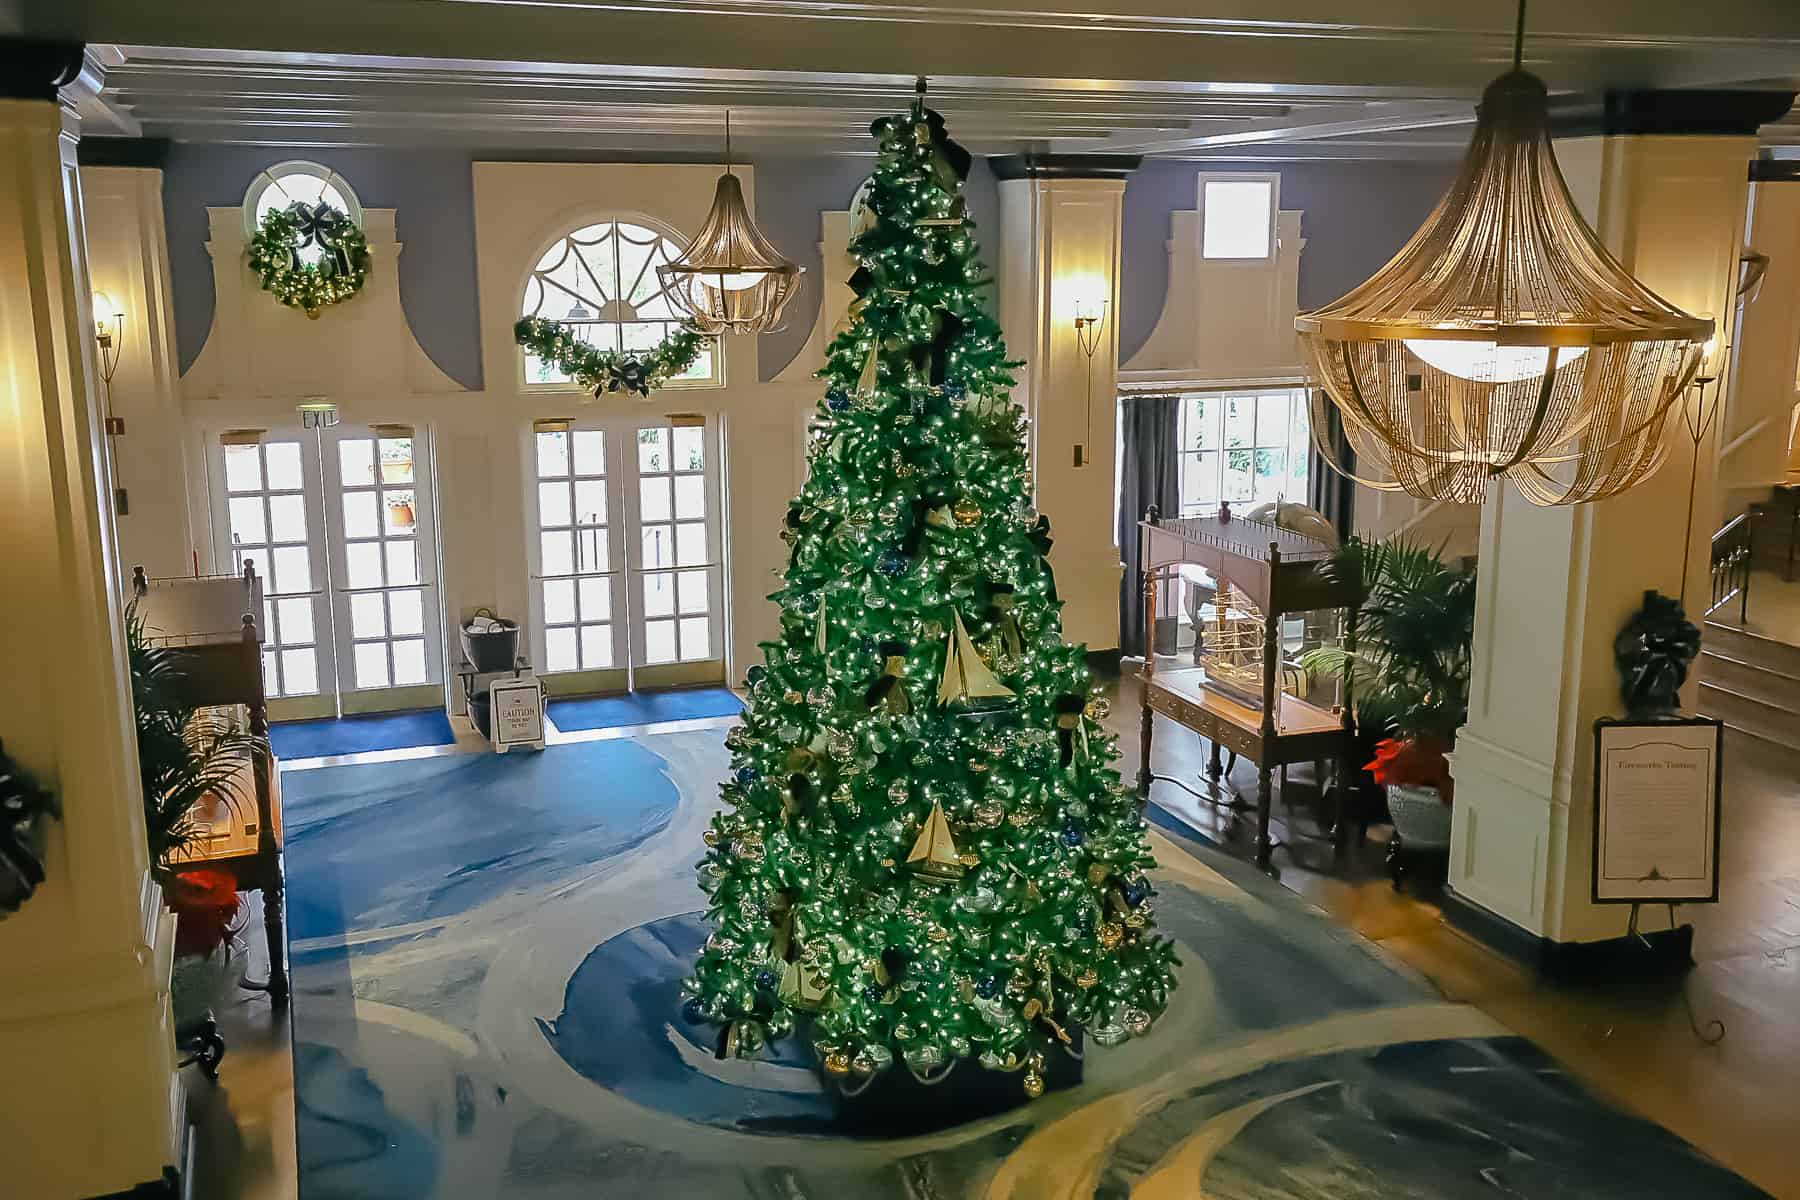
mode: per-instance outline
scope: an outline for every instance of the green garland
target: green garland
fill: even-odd
[[[262,287],[285,305],[302,309],[315,320],[323,308],[350,299],[362,289],[372,265],[364,233],[347,215],[328,204],[311,205],[299,201],[266,214],[248,248],[249,267],[260,276]],[[303,263],[298,250],[313,244],[324,252],[316,263]]]
[[[599,349],[575,337],[565,324],[541,318],[523,318],[514,325],[515,341],[531,355],[552,365],[598,395],[607,392],[625,391],[647,398],[651,392],[693,365],[708,337],[686,322],[649,350],[624,352]]]

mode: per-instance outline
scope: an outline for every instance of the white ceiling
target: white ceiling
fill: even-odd
[[[298,0],[23,0],[27,31],[85,39],[107,69],[102,105],[89,111],[91,133],[136,132],[185,140],[312,146],[411,145],[679,154],[715,153],[724,107],[749,152],[867,153],[867,122],[905,103],[914,73],[930,74],[933,101],[973,151],[1119,151],[1222,158],[1405,158],[1457,154],[1475,96],[1510,63],[1514,9],[1501,0],[1046,0],[915,0],[907,5],[820,0]],[[1526,63],[1559,92],[1646,87],[1794,86],[1800,79],[1800,0],[1538,0],[1527,24]],[[1800,145],[1800,117],[1764,130],[1769,143]]]

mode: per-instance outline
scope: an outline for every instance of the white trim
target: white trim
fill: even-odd
[[[1118,378],[1118,391],[1123,399],[1138,394],[1160,394],[1168,392],[1225,391],[1240,389],[1269,389],[1285,387],[1311,387],[1308,375],[1299,365],[1291,368],[1276,368],[1265,374],[1213,377],[1196,376],[1188,368],[1156,369],[1121,369]]]

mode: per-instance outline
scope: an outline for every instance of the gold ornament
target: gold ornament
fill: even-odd
[[[823,1064],[825,1071],[830,1074],[839,1076],[848,1074],[851,1068],[850,1056],[841,1051],[831,1051],[826,1054]]]
[[[1104,721],[1111,713],[1111,703],[1104,696],[1097,696],[1088,701],[1085,707],[1085,715],[1091,720],[1098,722]]]
[[[1123,939],[1123,930],[1120,925],[1110,922],[1103,922],[1097,929],[1097,939],[1100,946],[1103,950],[1110,951],[1116,949]]]
[[[1075,980],[1076,985],[1084,990],[1091,988],[1097,984],[1098,980],[1097,974],[1091,967],[1083,971]]]
[[[1045,1081],[1043,1076],[1034,1071],[1029,1071],[1022,1076],[1022,1087],[1025,1094],[1028,1098],[1034,1100],[1041,1097],[1045,1089]]]
[[[974,526],[981,519],[982,511],[979,505],[967,496],[956,499],[952,509],[952,515],[957,524],[964,527]]]
[[[935,803],[906,860],[917,875],[925,879],[952,880],[962,877],[965,869],[941,806]]]
[[[1088,869],[1088,878],[1091,884],[1098,886],[1102,884],[1111,873],[1111,865],[1101,862],[1094,862]]]
[[[797,705],[804,702],[804,695],[798,690],[788,689],[783,696],[783,702],[792,705]]]

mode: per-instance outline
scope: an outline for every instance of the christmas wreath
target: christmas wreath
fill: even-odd
[[[263,288],[285,305],[302,309],[315,320],[323,308],[351,298],[362,289],[371,266],[365,234],[345,213],[326,203],[312,204],[300,201],[266,213],[248,247],[249,266],[259,275]],[[315,262],[302,261],[300,250],[315,246],[321,252]]]
[[[523,318],[514,326],[515,341],[531,355],[556,367],[598,396],[607,392],[629,392],[647,398],[651,392],[693,365],[708,337],[685,322],[651,349],[640,351],[603,350],[579,340],[565,324],[540,318]]]

